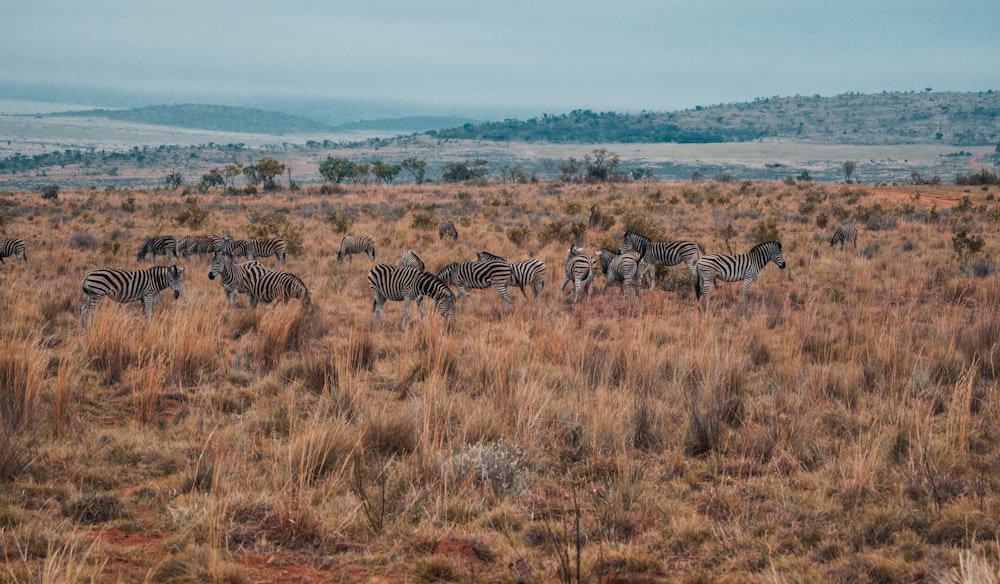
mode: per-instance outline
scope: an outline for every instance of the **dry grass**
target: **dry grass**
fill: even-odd
[[[198,196],[213,232],[241,234],[250,212],[280,212],[302,229],[304,250],[286,263],[316,293],[308,311],[297,303],[230,309],[204,261],[189,258],[182,297],[163,293],[147,323],[135,307],[102,302],[89,331],[78,327],[81,276],[97,267],[135,267],[134,248],[151,232],[188,233],[171,223],[184,204],[173,192],[70,191],[44,203],[32,192],[11,196],[6,231],[30,241],[32,263],[3,265],[0,378],[0,550],[8,560],[0,580],[257,581],[272,579],[277,566],[304,579],[514,582],[796,581],[995,581],[1000,555],[997,369],[1000,358],[998,235],[996,191],[925,187],[904,196],[829,185],[648,183],[618,185],[350,186],[332,197],[305,190],[242,200],[214,193]],[[750,248],[752,235],[777,225],[789,268],[766,267],[740,309],[738,284],[721,285],[708,312],[697,310],[684,266],[673,267],[638,304],[610,293],[572,304],[557,289],[569,241],[538,242],[552,222],[583,222],[595,203],[615,224],[586,231],[587,250],[614,240],[638,214],[662,233],[701,242],[709,253],[726,250],[717,230],[731,224],[733,250]],[[334,211],[353,219],[352,232],[376,234],[379,261],[394,261],[404,249],[415,249],[431,270],[485,249],[515,260],[536,256],[548,264],[549,284],[538,300],[517,295],[508,309],[492,290],[470,291],[449,331],[430,302],[425,320],[400,329],[401,303],[387,304],[385,325],[373,318],[365,259],[341,265],[334,260],[339,238],[327,220]],[[829,248],[830,227],[877,210],[885,219],[861,234],[857,251]],[[950,239],[963,226],[987,241],[975,271],[959,263]],[[455,221],[462,235],[458,242],[441,242],[413,213]],[[975,210],[963,212],[915,196],[955,200],[969,195]],[[121,209],[126,193],[135,196],[135,212]]]

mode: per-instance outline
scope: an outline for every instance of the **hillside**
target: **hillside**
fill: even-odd
[[[759,99],[752,102],[718,105],[673,112],[645,112],[637,114],[576,110],[567,114],[542,116],[524,121],[510,120],[477,125],[467,124],[462,127],[436,132],[438,138],[567,143],[652,143],[659,142],[682,143],[738,142],[766,138],[785,138],[829,144],[851,144],[862,145],[943,143],[958,146],[994,144],[1000,141],[1000,92],[990,91],[975,93],[934,92],[914,93],[848,94],[831,97],[780,97]]]
[[[65,112],[50,115],[50,117],[99,117],[126,122],[225,132],[233,132],[278,135],[332,131],[331,126],[303,117],[251,108],[215,105],[187,104],[179,105],[160,105],[118,110],[103,109]]]

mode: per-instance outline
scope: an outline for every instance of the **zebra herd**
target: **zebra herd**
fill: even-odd
[[[169,235],[160,235],[146,238],[137,250],[137,261],[143,261],[147,254],[155,265],[157,256],[184,258],[196,254],[200,257],[211,253],[212,262],[208,277],[213,280],[219,275],[228,306],[234,306],[238,294],[247,294],[251,308],[260,302],[269,303],[275,300],[299,299],[305,307],[310,304],[311,293],[300,278],[292,273],[269,269],[256,259],[274,256],[279,263],[284,264],[287,252],[287,243],[280,238],[238,240],[228,236],[222,237],[210,234],[183,237],[179,240]],[[92,271],[84,277],[81,287],[87,298],[81,310],[80,325],[87,328],[91,326],[96,307],[105,296],[121,303],[141,301],[143,305],[142,315],[147,318],[151,315],[154,302],[161,291],[170,287],[176,299],[181,295],[184,267],[152,265],[149,269],[127,270],[106,268]],[[235,263],[240,258],[247,258],[245,262]],[[22,241],[20,258],[24,254]]]
[[[766,264],[773,262],[782,270],[786,265],[780,240],[761,242],[742,254],[706,254],[702,246],[690,240],[655,242],[640,233],[625,232],[619,251],[604,248],[596,252],[597,260],[579,247],[570,246],[567,257],[561,294],[572,281],[572,303],[578,302],[581,291],[592,296],[598,267],[606,276],[605,294],[611,285],[619,284],[620,293],[639,298],[644,273],[657,266],[672,266],[684,263],[691,275],[697,299],[707,311],[709,292],[718,280],[729,282],[742,281],[740,304],[744,302],[748,288]],[[425,264],[412,249],[401,254],[398,266],[378,264],[369,272],[368,281],[374,299],[373,308],[380,320],[384,320],[383,307],[387,300],[404,301],[403,324],[405,328],[409,303],[416,299],[423,319],[422,295],[429,295],[437,301],[441,314],[453,322],[456,300],[465,296],[467,289],[495,287],[506,305],[510,303],[510,285],[517,286],[526,299],[525,286],[530,286],[537,298],[545,284],[546,265],[533,257],[515,264],[487,251],[478,252],[476,261],[449,263],[435,273],[424,272]],[[856,248],[858,229],[854,224],[838,228],[829,244],[853,241]],[[374,240],[369,235],[343,239],[338,259],[348,250],[357,249],[360,241],[370,242],[370,257],[374,262]],[[442,239],[448,232],[443,224],[438,233]],[[454,295],[449,292],[452,285],[458,289]],[[418,276],[422,287],[417,287]]]
[[[581,292],[592,296],[598,268],[607,276],[605,290],[618,283],[621,293],[639,298],[644,273],[656,266],[672,266],[684,263],[691,274],[697,299],[708,309],[708,294],[716,281],[741,282],[740,304],[762,268],[772,261],[781,269],[786,267],[780,240],[759,243],[743,254],[704,254],[704,248],[692,241],[655,242],[640,233],[626,232],[618,251],[605,248],[596,252],[597,260],[576,245],[569,248],[560,293],[572,282],[572,303],[578,302]],[[398,265],[377,263],[367,275],[375,313],[384,321],[383,306],[389,300],[404,302],[403,325],[407,323],[409,303],[416,301],[423,320],[423,296],[431,297],[448,323],[454,322],[456,302],[464,297],[467,289],[495,288],[507,306],[511,303],[510,286],[517,287],[526,299],[525,287],[530,287],[537,298],[544,288],[547,270],[545,263],[532,257],[516,263],[486,251],[479,252],[475,261],[452,262],[432,273],[425,270],[425,264],[413,249],[402,252]],[[148,255],[154,264],[157,256],[180,258],[212,254],[209,279],[219,278],[229,307],[235,306],[238,293],[248,295],[250,307],[279,300],[299,299],[305,307],[311,303],[311,292],[296,274],[268,268],[256,259],[273,256],[281,265],[286,261],[287,243],[281,238],[238,240],[209,233],[178,238],[168,235],[149,237],[142,242],[135,257],[141,262]],[[80,326],[90,327],[96,306],[106,296],[120,303],[143,302],[143,316],[150,316],[154,301],[163,289],[172,288],[175,299],[181,294],[184,267],[154,265],[147,269],[129,270],[104,268],[87,273],[80,287],[88,297],[81,309]],[[362,252],[375,262],[375,238],[368,234],[343,237],[336,258],[339,264]],[[18,237],[0,238],[0,265],[5,257],[15,257],[20,262],[27,261],[25,242]],[[857,248],[858,227],[852,224],[838,227],[829,244],[852,242]],[[457,229],[450,222],[440,225],[439,238],[457,238]]]

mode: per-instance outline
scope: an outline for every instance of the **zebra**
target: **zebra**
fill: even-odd
[[[212,254],[223,249],[227,243],[225,239],[213,233],[207,234],[186,236],[177,241],[177,256],[185,258],[192,254],[198,254],[200,258],[205,254]]]
[[[352,260],[353,254],[361,253],[365,253],[373,263],[375,259],[376,250],[374,238],[370,235],[364,234],[353,236],[345,236],[342,240],[337,255],[337,263],[344,263],[345,258]]]
[[[146,269],[133,270],[101,269],[88,273],[83,280],[81,286],[83,291],[88,297],[81,310],[80,324],[87,328],[91,327],[94,312],[100,301],[106,296],[120,303],[143,301],[142,315],[148,319],[152,312],[153,305],[159,293],[168,287],[172,288],[175,300],[180,296],[182,289],[182,278],[185,268],[172,266],[156,266]]]
[[[18,260],[18,263],[27,261],[26,250],[26,244],[22,239],[15,237],[8,237],[6,238],[0,238],[0,264],[3,264],[3,258],[13,256]]]
[[[630,251],[637,251],[640,259],[650,266],[673,266],[682,262],[686,264],[692,276],[695,276],[695,265],[704,252],[697,243],[687,240],[679,240],[668,242],[651,242],[648,237],[634,232],[626,231],[618,253],[623,254]]]
[[[458,232],[454,224],[450,221],[447,221],[440,224],[438,229],[439,233],[439,240],[445,239],[443,238],[447,236],[454,241],[458,239]]]
[[[573,298],[572,302],[577,303],[581,286],[585,286],[586,293],[592,295],[594,287],[594,277],[595,267],[594,260],[591,256],[584,254],[584,250],[574,246],[570,246],[568,254],[564,278],[560,291],[564,292],[567,284],[572,280],[574,284],[572,290]]]
[[[505,305],[509,305],[511,299],[509,289],[512,270],[510,264],[505,261],[490,260],[483,262],[453,262],[446,265],[437,272],[436,276],[446,284],[457,286],[456,296],[459,300],[464,297],[467,289],[482,289],[492,286],[500,293]]]
[[[145,239],[137,253],[137,260],[142,261],[148,253],[151,259],[151,264],[155,264],[155,259],[157,255],[165,255],[168,259],[171,254],[176,258],[178,257],[177,250],[177,241],[173,236],[168,235],[164,236],[156,236]]]
[[[423,297],[427,296],[435,301],[438,309],[449,327],[454,324],[456,297],[447,284],[433,274],[412,268],[395,266],[383,263],[374,266],[367,277],[373,297],[373,309],[380,321],[384,322],[383,306],[389,300],[404,302],[403,308],[402,327],[406,328],[410,301],[416,300],[422,323],[424,319]]]
[[[747,253],[738,255],[710,254],[702,256],[699,260],[696,267],[695,290],[697,299],[705,298],[705,309],[708,309],[708,292],[717,278],[727,282],[743,281],[740,298],[741,306],[744,300],[748,287],[756,278],[761,270],[768,262],[773,261],[780,269],[784,269],[786,264],[782,254],[782,245],[780,241],[772,240],[755,245]]]
[[[247,275],[245,283],[249,300],[250,307],[255,308],[259,302],[270,303],[278,299],[282,300],[286,303],[292,298],[299,299],[302,303],[303,309],[311,304],[311,293],[300,278],[294,274],[287,272],[266,270],[262,271],[250,270]]]
[[[284,264],[286,259],[287,245],[286,241],[281,238],[271,238],[269,239],[229,240],[224,243],[224,250],[226,254],[235,258],[240,257],[245,257],[249,260],[252,261],[259,257],[265,257],[274,256],[280,263]]]
[[[233,258],[220,250],[214,254],[213,261],[208,275],[209,279],[214,280],[216,276],[221,276],[220,281],[224,291],[227,303],[231,307],[235,307],[238,293],[250,294],[250,289],[248,283],[252,276],[258,277],[264,272],[271,271],[263,265],[255,261],[250,261],[238,264],[233,263]]]
[[[544,287],[547,268],[543,262],[534,258],[530,258],[519,262],[508,262],[511,267],[511,283],[519,288],[526,299],[525,286],[531,286],[535,298],[539,295]],[[508,261],[502,257],[486,251],[477,252],[477,261],[486,261],[491,260]]]
[[[842,249],[846,249],[846,241],[852,241],[855,250],[857,247],[858,229],[857,225],[849,224],[838,228],[830,241],[830,245],[832,246],[838,243],[841,244]]]
[[[614,283],[619,283],[622,295],[627,287],[630,295],[634,292],[638,298],[642,279],[642,267],[643,263],[639,258],[638,252],[632,251],[621,254],[605,247],[597,252],[602,272],[608,276],[604,291],[605,295],[609,287]]]
[[[419,271],[425,271],[425,264],[413,250],[406,250],[401,255],[398,263],[399,267],[406,267],[415,269]]]

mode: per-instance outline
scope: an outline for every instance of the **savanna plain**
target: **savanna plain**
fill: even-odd
[[[2,233],[27,241],[27,263],[6,257],[0,278],[0,582],[619,582],[995,582],[1000,572],[1000,401],[1000,281],[996,272],[1000,211],[997,187],[899,186],[894,189],[791,181],[484,184],[305,187],[253,196],[163,189],[80,189],[43,200],[37,191],[0,194]],[[186,268],[180,298],[164,291],[147,323],[136,306],[102,301],[89,331],[79,326],[83,275],[99,267],[142,268],[135,251],[148,235],[209,233],[282,237],[290,244],[286,265],[312,289],[312,302],[229,308],[205,258],[170,259]],[[767,264],[741,304],[738,284],[720,284],[707,311],[698,307],[686,267],[659,268],[655,282],[632,299],[597,277],[596,294],[574,303],[559,290],[569,245],[617,248],[624,230],[699,242],[709,252],[742,252],[763,239],[781,239],[787,268]],[[536,256],[549,266],[542,295],[515,291],[509,308],[494,290],[470,290],[449,330],[431,302],[402,330],[402,303],[388,302],[384,324],[373,317],[366,256],[338,264],[337,247],[345,233],[374,235],[378,260],[394,264],[405,249],[415,249],[431,271],[485,249],[514,261]],[[861,226],[857,246],[830,247],[832,232],[846,222]],[[449,219],[459,228],[459,240],[439,240],[438,225]]]

